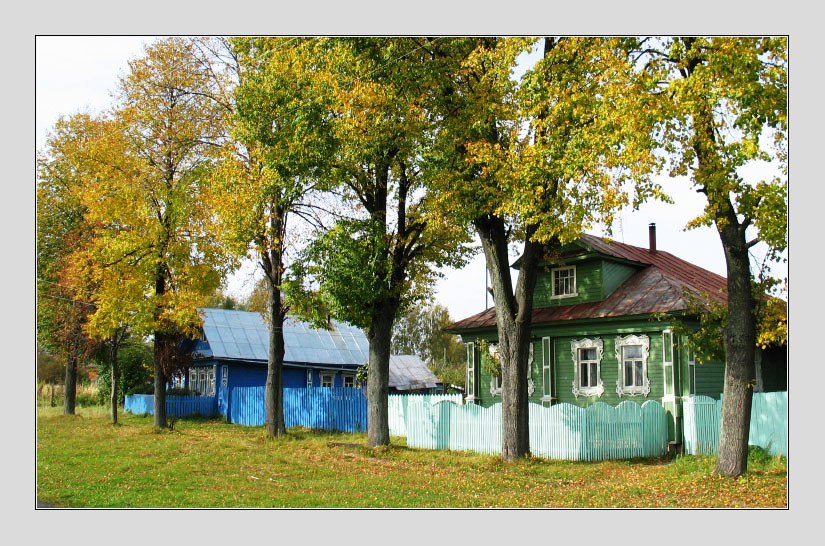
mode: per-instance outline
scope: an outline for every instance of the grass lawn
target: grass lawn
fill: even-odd
[[[262,427],[244,427],[213,420],[177,420],[173,430],[155,432],[152,418],[121,413],[121,424],[110,425],[105,408],[79,408],[76,416],[63,416],[60,408],[39,408],[37,424],[37,499],[61,507],[205,508],[220,507],[427,508],[688,507],[787,507],[787,467],[785,459],[753,453],[747,476],[734,480],[711,475],[715,458],[708,457],[581,463],[533,459],[506,465],[496,456],[457,452],[407,449],[402,438],[393,438],[391,447],[366,449],[366,435],[290,429],[284,439],[266,440]]]

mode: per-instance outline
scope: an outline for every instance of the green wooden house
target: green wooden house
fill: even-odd
[[[656,248],[655,225],[650,225],[650,248],[637,247],[586,234],[560,250],[558,261],[543,264],[534,294],[528,389],[530,402],[547,405],[565,402],[581,406],[602,402],[614,406],[626,400],[642,403],[647,400],[659,400],[668,412],[670,442],[681,443],[681,401],[685,396],[704,395],[719,398],[723,390],[724,366],[722,362],[697,362],[687,342],[675,333],[673,323],[660,319],[664,314],[677,317],[688,324],[686,292],[707,296],[721,303],[726,303],[726,279]],[[500,402],[500,381],[490,365],[497,341],[495,307],[453,323],[447,331],[461,335],[467,351],[465,401],[488,406]],[[786,390],[786,351],[782,348],[759,354],[757,390]]]

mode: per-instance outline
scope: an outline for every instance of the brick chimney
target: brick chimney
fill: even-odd
[[[649,252],[653,253],[656,252],[656,223],[649,223]]]

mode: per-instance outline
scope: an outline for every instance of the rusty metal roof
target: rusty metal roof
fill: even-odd
[[[604,239],[586,233],[578,241],[581,251],[566,252],[561,257],[566,258],[591,252],[604,256],[634,262],[641,268],[604,300],[573,305],[533,309],[533,324],[571,320],[628,317],[658,313],[668,313],[686,310],[688,305],[684,291],[698,295],[706,294],[719,303],[727,303],[727,279],[661,250],[651,252],[647,249]],[[491,308],[456,322],[449,327],[448,331],[466,330],[480,328],[491,328],[496,326],[495,308]]]

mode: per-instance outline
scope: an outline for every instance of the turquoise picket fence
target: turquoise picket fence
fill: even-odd
[[[530,452],[536,456],[554,459],[585,461],[661,456],[667,452],[667,423],[665,410],[658,402],[648,401],[641,405],[631,402],[622,402],[616,408],[600,402],[585,408],[562,403],[548,408],[533,403],[529,404]],[[432,404],[408,402],[405,421],[407,446],[428,449],[444,449],[494,454],[501,453],[502,439],[501,403],[486,408],[473,404],[461,405],[451,402],[443,401]]]
[[[460,394],[392,394],[388,396],[388,422],[390,435],[395,436],[407,436],[405,420],[405,416],[410,405],[431,405],[441,401],[448,401],[458,404],[463,404],[463,396]]]
[[[309,388],[284,388],[284,415],[286,427],[300,427],[351,432],[365,431],[367,427],[367,407],[366,398],[361,390],[356,388],[341,388],[313,387]],[[236,387],[231,390],[230,399],[230,422],[248,426],[260,426],[265,424],[264,386],[255,387]]]
[[[749,444],[762,447],[774,455],[788,455],[788,409],[787,392],[782,392],[754,393],[751,412],[751,421],[749,433]],[[693,396],[683,400],[684,426],[684,444],[685,452],[693,455],[718,453],[719,443],[722,401],[705,396]]]
[[[178,418],[192,416],[202,416],[207,417],[217,415],[216,397],[212,396],[188,396],[166,395],[166,409],[167,417],[173,417]],[[124,410],[135,414],[154,415],[154,395],[125,395]]]

